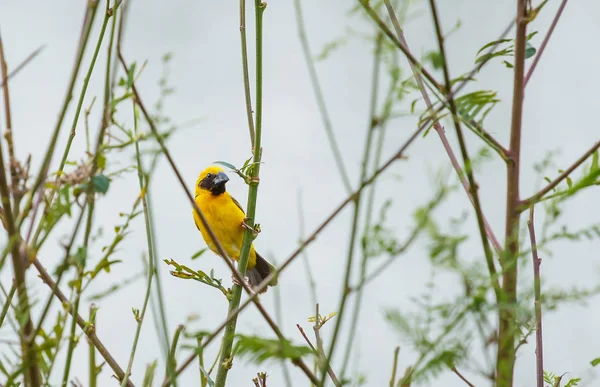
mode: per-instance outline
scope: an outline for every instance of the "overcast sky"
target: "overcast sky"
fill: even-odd
[[[237,1],[132,1],[124,45],[127,61],[148,62],[138,85],[147,106],[157,101],[162,55],[172,53],[169,81],[176,91],[167,101],[164,112],[178,124],[201,118],[198,124],[181,130],[168,144],[190,190],[199,172],[216,159],[241,164],[250,154],[242,81]],[[306,232],[311,232],[347,196],[331,155],[299,43],[293,1],[270,1],[264,16],[264,92],[263,155],[257,217],[263,231],[254,244],[262,254],[282,262],[296,247],[300,236],[297,197],[302,192]],[[570,1],[527,90],[524,112],[521,193],[526,198],[539,186],[532,166],[550,150],[558,150],[556,169],[567,167],[599,137],[597,125],[600,55],[594,46],[600,33],[600,3],[593,0]],[[43,43],[47,47],[11,83],[14,134],[19,158],[32,153],[34,165],[38,165],[56,121],[71,70],[85,2],[0,1],[0,28],[9,66],[13,67]],[[410,298],[422,293],[432,271],[423,239],[367,289],[359,329],[355,372],[366,375],[369,387],[388,384],[394,347],[401,344],[400,371],[416,360],[408,340],[384,322],[384,309],[415,310]],[[353,183],[357,184],[368,115],[369,90],[372,62],[372,45],[355,37],[317,66],[334,129]],[[210,253],[191,263],[189,257],[205,245],[193,222],[189,204],[168,165],[162,161],[152,183],[159,260],[170,258],[204,271],[213,268],[229,287],[230,275],[219,258]],[[600,355],[598,297],[586,306],[570,305],[544,315],[545,369],[592,381],[590,361]],[[381,177],[377,208],[387,199],[393,199],[388,225],[402,238],[410,232],[413,210],[433,196],[432,174],[449,163],[438,138],[433,133],[411,146],[407,161],[398,162]],[[478,48],[498,37],[515,13],[515,1],[438,0],[444,30],[449,31],[460,19],[463,25],[446,41],[450,71],[455,77],[472,69]],[[321,312],[332,312],[338,307],[352,213],[347,208],[307,250],[317,284]],[[214,289],[171,277],[165,264],[158,267],[164,285],[170,331],[194,314],[201,317],[189,325],[189,330],[212,329],[225,318],[227,305]],[[130,308],[141,308],[145,286],[143,278],[115,296],[99,301],[97,333],[108,349],[125,369],[136,325]],[[544,256],[542,267],[544,286],[587,287],[598,284],[598,242],[555,243],[552,256]],[[305,0],[302,4],[312,51],[318,53],[324,44],[345,35],[348,28],[370,34],[374,27],[347,11],[358,2]],[[282,332],[298,344],[302,343],[295,324],[309,325],[306,318],[314,314],[302,261],[297,260],[282,274],[278,285],[283,302]],[[490,63],[478,77],[477,89],[497,90],[502,101],[486,119],[486,128],[504,144],[508,143],[513,73],[498,61]],[[135,173],[114,181],[107,196],[99,201],[96,220],[104,229],[104,238],[96,243],[89,259],[98,259],[101,247],[113,235],[112,226],[122,222],[117,213],[129,211],[139,192]],[[496,158],[477,174],[484,211],[498,236],[504,231],[505,171],[502,161]],[[142,270],[140,258],[146,247],[143,219],[139,217],[115,258],[123,260],[110,275],[100,274],[90,292],[97,292]],[[428,3],[418,0],[412,9],[416,15],[406,27],[406,37],[416,56],[436,48]],[[436,213],[437,220],[458,217],[466,209],[470,217],[463,232],[473,236],[460,252],[467,259],[483,259],[472,209],[461,191]],[[594,187],[566,203],[564,221],[576,229],[599,221],[598,189]],[[146,365],[161,356],[150,314],[144,324],[133,371],[132,381],[140,384]],[[256,366],[237,359],[228,379],[230,386],[250,386],[257,370],[270,373],[269,387],[284,385],[279,364]],[[390,157],[415,129],[415,117],[391,121],[383,157]],[[515,386],[532,386],[535,376],[535,349],[532,340],[519,351]],[[273,334],[257,311],[250,308],[239,318],[239,331],[269,337]],[[70,230],[70,225],[61,228],[39,254],[40,261],[50,269],[62,258],[61,236]],[[551,1],[529,29],[541,31],[531,42],[538,47],[560,2]],[[104,57],[102,53],[83,106],[89,106],[94,95],[101,99]],[[87,382],[87,345],[81,341],[73,364],[72,375]],[[453,277],[442,275],[436,278],[436,297],[443,298],[461,291]],[[84,159],[84,125],[81,118],[70,159]],[[227,188],[246,206],[246,189],[241,181],[233,176]],[[445,373],[434,385],[463,386],[455,374]],[[181,376],[181,385],[197,384],[198,372],[192,366]],[[72,103],[58,146],[63,149],[75,108]],[[45,300],[47,291],[30,269],[37,299]],[[100,378],[102,386],[116,385],[106,364]],[[295,386],[308,385],[301,372],[289,366]],[[91,130],[98,130],[99,100],[90,118]],[[249,42],[253,42],[253,6],[248,4]],[[273,290],[261,299],[273,315]],[[118,156],[121,167],[131,164],[131,151]],[[469,149],[473,154],[482,144],[470,135]],[[340,367],[345,342],[333,362],[334,368]],[[98,15],[91,42],[98,36],[102,14]],[[333,323],[322,330],[326,344],[331,336]],[[532,272],[529,264],[520,272],[524,281]],[[1,276],[4,285],[11,282],[7,269]],[[466,372],[477,386],[487,383]],[[455,147],[455,134],[449,125],[448,136]],[[207,353],[213,355],[219,348],[216,340]],[[58,382],[63,366],[54,371],[54,382]],[[10,329],[3,327],[0,337],[10,337]],[[83,80],[81,76],[76,87],[76,99]],[[81,307],[87,317],[87,300]],[[88,49],[84,70],[91,56]]]

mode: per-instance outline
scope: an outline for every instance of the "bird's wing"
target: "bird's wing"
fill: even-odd
[[[245,213],[241,205],[234,197],[230,195],[230,197],[233,202],[242,212],[245,216]]]

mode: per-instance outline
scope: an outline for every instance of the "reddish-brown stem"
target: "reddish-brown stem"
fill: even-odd
[[[529,233],[532,251],[533,268],[534,276],[534,302],[536,325],[536,365],[537,387],[544,387],[543,362],[543,346],[542,323],[541,293],[540,270],[541,260],[538,255],[538,253],[534,225],[534,206],[531,206],[528,224]]]
[[[25,370],[24,385],[36,387],[42,385],[40,369],[38,364],[34,338],[32,336],[33,326],[30,316],[30,305],[27,291],[25,263],[20,252],[20,236],[13,212],[11,201],[11,193],[9,189],[2,145],[0,139],[0,193],[3,212],[2,222],[7,231],[8,245],[12,244],[11,253],[15,281],[18,297],[19,312],[24,318],[20,319],[20,337],[23,366]],[[11,130],[11,112],[7,78],[7,67],[5,62],[1,37],[0,39],[0,63],[3,85],[4,104],[6,117],[7,131]],[[14,164],[14,150],[10,139],[8,143],[9,151],[9,166]]]
[[[456,367],[452,367],[451,370],[464,382],[470,387],[475,387],[475,385],[468,381],[464,376],[464,375],[457,370]]]
[[[519,225],[519,196],[519,180],[523,103],[524,99],[524,78],[526,33],[527,29],[526,10],[527,0],[518,0],[516,19],[517,26],[515,48],[514,78],[510,143],[509,149],[511,158],[507,165],[506,219],[505,228],[505,246],[504,253],[500,260],[503,271],[502,286],[499,315],[496,374],[498,387],[512,387],[515,361],[515,336],[518,331],[516,324],[517,279],[518,274],[516,261],[519,247],[518,235]]]
[[[483,214],[478,194],[478,190],[466,144],[457,112],[457,108],[454,98],[449,98],[449,104],[461,152],[464,162],[468,184],[460,170],[455,168],[464,187],[474,207],[478,223],[480,236],[484,250],[487,265],[493,287],[497,297],[499,296],[500,289],[492,251],[489,245],[488,235],[492,235],[491,239],[496,241],[497,246],[496,251],[501,255],[501,249],[497,240]],[[445,51],[444,38],[442,31],[435,0],[430,0],[430,4],[435,26],[439,49],[443,59],[443,70],[446,89],[451,90],[451,80]],[[444,142],[444,129],[438,121],[435,128],[443,142],[445,147],[454,165],[456,162],[455,158],[447,141]],[[428,104],[428,108],[431,109],[430,103],[427,97],[426,89],[422,88],[423,94]],[[399,27],[397,31],[402,41],[405,40]],[[386,0],[386,5],[390,4],[388,0]],[[387,9],[391,11],[391,4]]]
[[[528,71],[524,81],[525,86],[526,86],[536,67],[542,55],[557,24],[568,1],[569,0],[562,0],[561,4],[554,18],[548,31],[545,36],[543,41],[539,49],[536,54],[532,63]]]
[[[587,151],[577,160],[568,168],[555,179],[538,192],[530,197],[521,201],[520,206],[520,210],[522,211],[539,201],[541,199],[549,192],[553,189],[568,176],[588,158],[595,152],[600,148],[600,141],[598,141]]]

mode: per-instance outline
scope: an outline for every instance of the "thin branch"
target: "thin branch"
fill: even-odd
[[[541,261],[538,255],[534,224],[534,206],[531,206],[528,224],[530,240],[532,248],[532,254],[534,278],[534,300],[536,324],[536,365],[537,387],[544,387],[543,356],[542,314],[541,295],[540,267]]]
[[[327,369],[330,365],[341,327],[348,297],[350,293],[350,285],[354,256],[354,251],[358,234],[358,229],[362,200],[362,191],[354,196],[353,205],[353,211],[350,235],[342,288],[342,294],[339,305],[337,309],[337,316],[327,358],[324,359],[326,366],[323,367],[321,374],[321,383],[324,383]],[[383,38],[381,34],[375,42],[375,48],[373,58],[373,64],[370,97],[370,103],[367,130],[361,165],[360,178],[360,183],[366,179],[368,171],[368,166],[370,159],[374,130],[376,126],[377,103],[379,91],[380,75],[380,69],[382,62],[382,56]]]
[[[11,190],[14,198],[13,209],[13,218],[18,216],[20,197],[18,196],[17,187],[19,179],[17,172],[17,161],[15,156],[15,152],[12,119],[9,86],[7,81],[8,77],[8,71],[1,35],[0,37],[0,67],[2,76],[4,104],[6,127],[5,137],[7,142],[8,150],[8,159],[11,182]]]
[[[11,197],[6,174],[5,158],[3,152],[2,141],[0,141],[0,191],[3,213],[2,221],[6,228],[9,245],[12,244],[11,252],[15,282],[18,297],[19,313],[23,318],[18,319],[20,323],[20,330],[19,334],[22,354],[22,365],[26,370],[23,385],[37,387],[42,385],[41,374],[37,359],[34,337],[32,337],[33,325],[31,320],[29,299],[27,291],[25,262],[20,251],[21,240],[18,227],[15,223],[11,202]],[[10,104],[7,93],[7,84],[4,85],[5,99],[5,107],[7,114],[7,121],[10,125]],[[3,79],[6,79],[6,65],[2,64],[2,71]],[[2,62],[4,62],[3,55],[2,56]],[[10,299],[6,301],[10,304]]]
[[[434,78],[414,56],[406,46],[406,44],[397,38],[375,11],[370,4],[370,0],[358,0],[367,13],[385,34],[404,54],[407,58],[412,67],[413,65],[420,70],[425,78],[439,91],[443,91],[443,88]]]
[[[468,381],[456,368],[457,367],[452,366],[451,369],[456,375],[470,387],[475,387],[475,385]]]
[[[317,102],[323,124],[334,159],[344,185],[348,193],[352,191],[352,187],[335,135],[330,117],[327,108],[316,69],[306,33],[301,3],[301,0],[294,0],[295,11],[299,36],[304,57],[308,70],[311,83]]]
[[[45,180],[53,157],[57,140],[70,103],[73,97],[73,91],[81,66],[86,47],[90,37],[93,24],[98,8],[98,0],[90,0],[87,4],[82,27],[80,40],[78,45],[77,54],[69,83],[60,113],[39,171],[37,175],[24,208],[18,221],[19,227],[26,218],[33,204],[34,197]]]
[[[562,0],[562,1],[548,31],[545,36],[543,41],[539,48],[529,69],[525,77],[524,84],[526,88],[528,82],[532,75],[546,47],[555,28],[557,24],[568,1],[569,0]]]
[[[45,48],[45,44],[39,47],[30,54],[5,77],[3,77],[1,84],[0,82],[0,87],[3,87],[5,83],[6,83],[19,73],[22,69],[38,55],[39,55],[44,48]]]
[[[55,283],[42,264],[36,258],[33,263],[39,273],[42,280],[53,290],[55,295],[62,303],[65,308],[76,320],[77,324],[82,330],[87,337],[93,344],[120,381],[124,378],[124,372],[97,336],[95,330],[95,326],[87,322],[79,315],[73,315],[73,309],[64,294],[59,288],[55,286]],[[130,380],[127,385],[133,387],[134,385]]]
[[[464,161],[468,183],[464,182],[464,174],[455,158],[454,154],[445,137],[444,129],[435,115],[434,117],[434,128],[440,137],[456,171],[474,207],[478,223],[480,236],[484,249],[491,282],[497,297],[499,295],[500,287],[497,276],[497,271],[494,264],[493,253],[489,245],[488,235],[491,235],[490,239],[495,240],[495,236],[483,214],[473,173],[465,141],[457,114],[457,108],[453,97],[451,94],[448,99],[454,122],[461,152]],[[445,86],[447,90],[451,90],[451,84],[441,29],[434,1],[430,0],[438,41],[439,48],[443,59],[443,63]],[[401,27],[389,0],[384,0],[387,9],[399,39],[408,49],[408,45]],[[428,110],[433,110],[432,104],[424,85],[421,75],[420,70],[411,65],[412,70],[427,106]],[[499,248],[499,242],[496,243]]]
[[[245,7],[245,0],[240,0],[240,28],[242,64],[245,96],[246,104],[246,110],[251,144],[254,144],[255,138],[255,132],[253,118],[253,114],[251,96],[249,81],[248,61],[246,37]]]
[[[295,324],[306,342],[313,351],[317,358],[324,357],[324,353],[322,348],[315,348],[315,347],[310,340],[303,329],[299,324]],[[331,379],[335,386],[341,386],[340,382],[336,375],[330,366],[328,366],[327,371]],[[314,334],[317,334],[318,329],[316,329]]]
[[[505,251],[500,260],[503,275],[501,304],[505,306],[499,310],[498,338],[496,373],[498,387],[509,387],[513,385],[515,350],[515,336],[518,331],[516,327],[516,314],[518,266],[515,262],[518,256],[519,248],[519,212],[520,196],[519,192],[520,162],[524,92],[524,79],[525,53],[527,29],[527,0],[518,0],[516,16],[517,29],[516,34],[512,113],[509,151],[511,158],[507,165],[506,217],[505,226]]]
[[[398,360],[400,349],[398,345],[394,350],[393,363],[392,372],[389,385],[391,387],[395,387],[396,385],[396,377]]]
[[[600,148],[600,141],[598,141],[587,151],[568,168],[556,178],[538,192],[530,197],[521,201],[519,206],[521,211],[522,211],[541,200],[545,195],[557,186],[561,182],[566,178],[588,158],[595,152]]]

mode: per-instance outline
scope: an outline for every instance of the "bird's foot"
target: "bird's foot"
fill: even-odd
[[[246,223],[249,218],[245,217],[241,224],[241,226],[244,228],[250,230],[253,234],[253,238],[256,238],[258,234],[259,234],[261,230],[260,228],[260,224],[255,224],[254,227],[252,227]]]
[[[232,275],[231,280],[232,278],[232,282],[236,285],[243,287],[244,285],[238,281],[237,277],[234,275]],[[248,277],[244,277],[244,281],[247,286],[250,287],[251,287],[251,285],[249,281]]]

